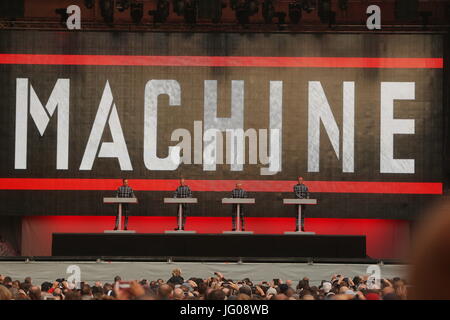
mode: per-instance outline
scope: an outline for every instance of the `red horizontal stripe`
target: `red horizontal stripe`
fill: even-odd
[[[304,183],[309,187],[311,192],[324,193],[368,193],[381,194],[385,193],[390,194],[442,194],[443,190],[442,183],[402,182],[366,182],[344,181],[308,181]],[[121,184],[121,179],[74,179],[52,178],[0,178],[0,190],[116,190]],[[232,190],[237,182],[241,182],[246,190],[254,192],[292,192],[295,181],[277,180],[279,181],[269,180],[185,180],[193,191],[228,191]],[[171,191],[175,190],[180,181],[173,179],[129,179],[129,183],[135,191]]]
[[[63,65],[85,65],[108,66],[176,66],[197,67],[201,66],[206,67],[282,67],[313,68],[317,67],[324,68],[443,68],[443,58],[378,58],[356,57],[261,57],[217,56],[136,56],[114,55],[72,55],[50,54],[0,54],[0,64]]]

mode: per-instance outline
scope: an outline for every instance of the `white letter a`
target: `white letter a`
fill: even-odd
[[[116,158],[118,159],[121,170],[132,170],[132,167],[126,144],[115,104],[113,100],[112,92],[108,81],[107,80],[103,93],[95,119],[89,138],[82,161],[80,166],[80,170],[91,170],[94,162],[107,121],[110,129],[113,142],[102,142],[98,156],[98,157],[111,158]]]

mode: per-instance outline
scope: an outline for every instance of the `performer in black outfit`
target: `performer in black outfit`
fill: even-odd
[[[189,187],[185,183],[184,178],[180,179],[180,186],[176,189],[174,194],[174,198],[190,198],[192,197],[192,193]],[[184,230],[184,227],[188,210],[188,204],[182,204],[182,226],[178,225],[175,229],[176,230]],[[177,218],[177,224],[179,224],[179,220]],[[178,209],[177,211],[177,216],[178,214]]]
[[[135,197],[132,188],[128,185],[128,181],[127,179],[123,179],[123,185],[119,187],[116,193],[116,197],[123,198],[131,198]],[[127,230],[128,218],[130,210],[129,209],[129,205],[127,204],[122,204],[122,213],[125,218],[124,226],[124,230]],[[116,218],[114,231],[118,229],[119,220],[119,216],[117,214]]]
[[[294,186],[294,192],[296,197],[300,199],[305,199],[309,198],[309,192],[308,187],[304,184],[303,183],[303,179],[302,177],[298,177],[298,184]],[[301,231],[304,231],[304,222],[305,212],[306,206],[304,205],[300,205],[302,206],[301,225]],[[295,206],[296,210],[296,230],[294,231],[299,231],[298,228],[298,205]]]
[[[232,190],[232,198],[248,198],[247,193],[243,188],[242,190],[242,184],[237,182],[236,187],[236,188]],[[236,231],[236,222],[237,208],[237,204],[233,204],[232,209],[232,231]],[[245,231],[244,224],[243,205],[241,205],[240,208],[240,213],[239,218],[241,222],[241,227],[242,231]]]

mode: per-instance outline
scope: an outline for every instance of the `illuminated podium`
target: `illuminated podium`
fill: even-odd
[[[136,204],[138,203],[137,198],[128,198],[110,197],[106,197],[103,199],[103,203],[108,204],[118,204],[118,230],[105,230],[104,233],[135,233],[135,231],[133,230],[122,230],[122,205],[125,204]]]
[[[178,204],[178,226],[182,226],[182,215],[183,211],[182,205],[185,204],[193,204],[197,203],[197,198],[164,198],[164,203],[167,204]],[[183,230],[168,230],[164,232],[166,233],[179,234],[189,234],[196,233],[196,231],[191,230],[187,231]]]
[[[227,234],[253,234],[253,232],[251,231],[243,231],[241,230],[240,217],[240,206],[244,204],[255,204],[255,199],[253,198],[223,198],[222,201],[223,204],[236,204],[237,206],[236,221],[236,231],[225,231],[222,233]]]
[[[283,204],[288,205],[298,205],[298,216],[297,229],[298,231],[288,232],[290,231],[288,231],[283,234],[294,235],[313,235],[316,233],[314,232],[309,232],[301,231],[301,224],[302,206],[300,205],[316,205],[317,203],[317,199],[302,199],[296,198],[294,199],[283,199]]]

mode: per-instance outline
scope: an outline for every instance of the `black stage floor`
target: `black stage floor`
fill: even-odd
[[[234,235],[210,234],[139,234],[71,233],[53,233],[52,256],[97,256],[102,257],[107,256],[111,257],[118,256],[124,257],[128,256],[139,257],[255,257],[278,258],[293,258],[297,257],[352,259],[366,258],[366,236],[340,235]]]

